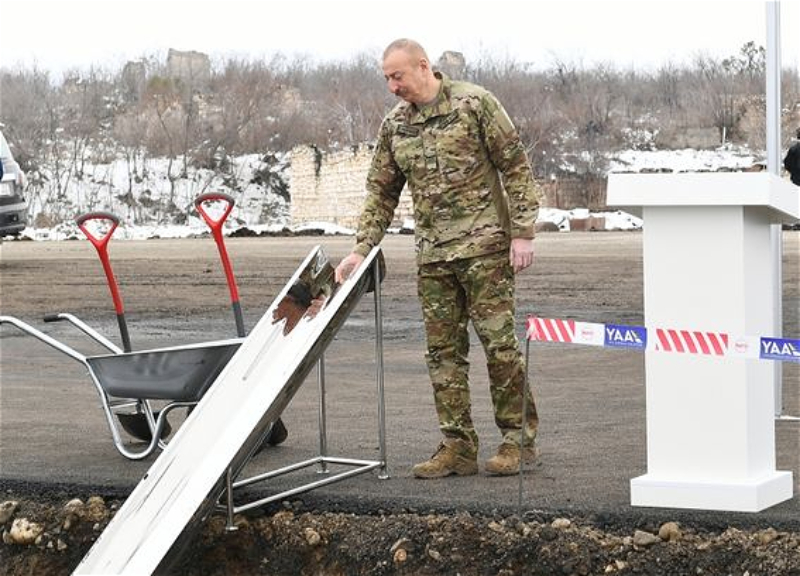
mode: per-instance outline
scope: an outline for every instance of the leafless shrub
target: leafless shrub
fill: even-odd
[[[99,69],[70,74],[58,84],[43,70],[0,70],[0,118],[21,162],[36,182],[38,166],[45,162],[52,168],[49,194],[58,198],[65,179],[79,174],[90,154],[101,155],[91,161],[122,154],[128,160],[130,181],[143,177],[148,155],[171,158],[170,177],[179,177],[191,165],[225,171],[231,155],[288,150],[299,144],[311,144],[322,150],[348,148],[374,139],[383,116],[396,100],[387,90],[380,70],[378,54],[364,53],[346,62],[317,63],[305,58],[290,59],[279,54],[268,60],[227,59],[212,66],[210,77],[195,85],[190,78],[172,78],[166,64],[148,56],[115,74]],[[545,66],[485,56],[466,64],[464,78],[487,87],[499,97],[515,121],[540,178],[567,172],[603,175],[608,153],[618,149],[683,146],[691,131],[716,130],[716,136],[706,143],[738,142],[760,147],[763,141],[764,50],[750,41],[736,54],[722,60],[698,55],[690,65],[680,66],[669,62],[652,71],[620,70],[609,64],[586,65],[557,59]],[[786,140],[800,120],[797,70],[783,73]]]

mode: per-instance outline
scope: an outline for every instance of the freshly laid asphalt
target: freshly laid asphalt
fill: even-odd
[[[389,291],[384,298],[386,412],[388,480],[369,473],[286,499],[306,509],[344,510],[358,513],[411,511],[420,513],[468,511],[476,513],[587,517],[608,524],[647,526],[670,520],[709,526],[767,526],[800,530],[800,503],[797,496],[761,512],[751,513],[631,507],[629,481],[646,472],[644,359],[640,352],[533,343],[529,371],[541,418],[538,461],[527,469],[520,486],[520,477],[491,477],[484,474],[425,481],[412,478],[411,466],[433,454],[438,438],[433,405],[423,358],[424,338],[418,312],[414,312],[414,295]],[[0,403],[0,500],[20,496],[83,497],[96,493],[125,497],[156,459],[130,462],[115,451],[89,376],[81,365],[10,327],[0,331],[1,382]],[[328,455],[352,458],[378,459],[377,404],[371,298],[364,299],[326,352]],[[252,472],[275,469],[319,454],[317,375],[313,371],[282,416],[290,432],[286,443],[263,451],[251,463]],[[138,349],[175,343],[230,337],[230,320],[223,309],[199,323],[154,315],[136,324]],[[480,463],[492,455],[500,438],[493,422],[482,351],[473,337],[472,362],[473,415],[481,440]],[[777,469],[792,471],[796,490],[800,476],[800,423],[776,422]],[[250,488],[244,496],[266,496],[321,477],[314,468]],[[787,413],[800,413],[800,365],[784,365],[784,402]],[[44,330],[55,338],[90,353],[100,351],[67,324],[53,324]],[[387,259],[391,283],[393,267],[409,267],[410,240],[390,238]],[[588,303],[577,304],[571,313],[589,321],[610,321],[622,313],[637,321],[637,295],[625,306],[603,312],[608,318],[586,318]],[[602,275],[590,277],[594,299],[614,301],[615,283],[598,283]],[[116,324],[98,312],[92,325],[107,334],[114,334]],[[559,240],[543,240],[543,275],[552,273],[546,264],[549,243]],[[335,239],[333,254],[343,253],[350,240]],[[636,251],[639,241],[620,236],[620,242]],[[14,314],[14,306],[4,300],[1,313]],[[583,264],[579,262],[567,272],[578,274]],[[561,312],[542,308],[545,316]],[[676,414],[675,427],[681,426],[681,414]],[[250,326],[258,317],[251,313]],[[223,420],[208,425],[224,426]]]

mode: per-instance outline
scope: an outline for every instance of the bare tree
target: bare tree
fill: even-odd
[[[55,222],[79,207],[68,205],[67,188],[93,164],[124,158],[128,173],[128,190],[115,199],[129,206],[137,220],[155,213],[160,219],[175,218],[186,209],[175,206],[177,181],[195,167],[211,169],[212,176],[221,174],[234,183],[232,156],[257,153],[266,160],[303,143],[323,150],[347,148],[374,140],[385,112],[397,101],[385,88],[377,54],[363,53],[348,61],[317,63],[307,58],[288,58],[279,53],[267,60],[226,59],[213,68],[205,65],[199,82],[154,57],[145,57],[115,75],[95,67],[87,73],[69,73],[58,85],[41,69],[0,70],[0,122],[31,182],[28,192],[32,212],[45,213]],[[712,145],[721,141],[745,143],[758,150],[764,146],[764,49],[749,41],[734,55],[720,60],[699,55],[689,66],[668,62],[653,71],[618,70],[608,64],[589,65],[557,59],[542,66],[485,55],[463,68],[463,79],[481,84],[497,95],[513,118],[531,158],[538,177],[546,179],[566,172],[596,179],[604,177],[609,154],[618,149],[685,146],[691,132],[692,145]],[[147,177],[148,157],[168,158],[169,198],[133,197],[135,183]],[[786,139],[800,123],[800,83],[796,69],[783,72],[784,134]],[[98,203],[96,186],[84,184],[86,207]],[[703,144],[707,131],[717,131],[717,138]]]

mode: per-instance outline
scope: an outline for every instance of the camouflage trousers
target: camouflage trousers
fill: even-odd
[[[421,303],[427,338],[426,360],[433,388],[435,403],[441,431],[446,437],[463,439],[472,444],[477,453],[478,437],[472,421],[468,370],[470,341],[468,326],[470,319],[483,347],[486,357],[495,421],[503,436],[503,442],[520,445],[522,422],[522,394],[526,369],[515,331],[514,276],[507,251],[479,257],[421,265],[418,275],[418,292]],[[538,425],[538,416],[533,397],[529,393],[527,406],[525,444],[533,443]]]

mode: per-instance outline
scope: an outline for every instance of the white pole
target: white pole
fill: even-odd
[[[781,173],[780,168],[782,144],[781,135],[781,108],[780,3],[776,1],[767,1],[766,6],[767,42],[766,51],[766,132],[767,170],[780,178]],[[783,317],[782,306],[782,226],[774,223],[771,227],[771,239],[773,259],[772,276],[774,295],[774,337],[782,336],[782,321]],[[783,413],[782,398],[782,363],[776,363],[774,388],[775,392],[775,415],[779,416]]]
[[[776,1],[766,1],[767,19],[766,74],[766,134],[767,168],[770,173],[780,176],[780,167],[782,143],[781,138],[781,77],[780,36],[780,3]]]

